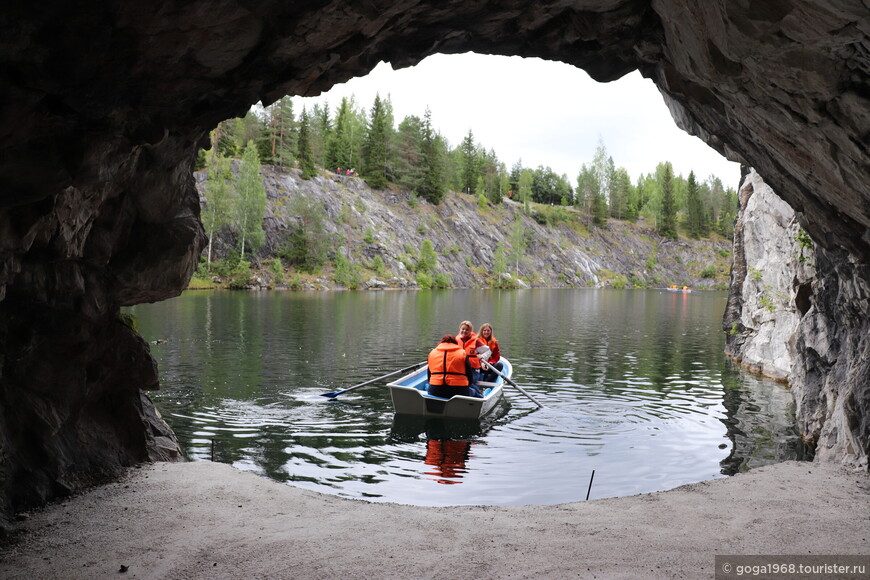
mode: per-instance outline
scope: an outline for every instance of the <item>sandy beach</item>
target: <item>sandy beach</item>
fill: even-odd
[[[713,578],[715,554],[821,554],[870,555],[870,476],[835,465],[791,462],[755,469],[747,473],[656,493],[551,506],[430,508],[344,499],[299,489],[215,462],[154,463],[131,469],[121,481],[100,487],[23,517],[20,533],[0,549],[0,577],[8,579],[99,578],[208,579],[274,578],[317,579],[325,578]]]

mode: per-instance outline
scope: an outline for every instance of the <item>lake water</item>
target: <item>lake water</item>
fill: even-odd
[[[743,372],[725,359],[721,320],[727,295],[722,292],[677,293],[657,290],[537,289],[512,291],[474,290],[358,292],[250,292],[196,291],[168,301],[131,308],[143,336],[150,341],[160,369],[161,390],[151,395],[191,460],[214,460],[311,490],[350,497],[419,505],[541,505],[649,492],[728,475],[765,464],[806,457],[795,427],[793,398],[784,386]],[[492,323],[504,354],[514,365],[513,381],[546,406],[542,410],[510,386],[499,409],[488,421],[456,424],[396,417],[382,382],[330,399],[321,396],[422,361],[444,333],[455,333],[462,319]]]

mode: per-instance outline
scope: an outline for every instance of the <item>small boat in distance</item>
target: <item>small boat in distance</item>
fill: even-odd
[[[692,291],[691,287],[685,286],[680,287],[673,285],[663,289],[674,292],[678,292],[691,293]]]
[[[395,411],[400,414],[473,419],[480,419],[492,411],[503,395],[504,379],[499,376],[495,382],[479,382],[479,387],[485,390],[483,398],[463,396],[454,396],[448,399],[429,395],[427,391],[427,366],[423,367],[393,382],[388,383]],[[501,356],[502,369],[501,373],[510,378],[512,374],[512,364]]]

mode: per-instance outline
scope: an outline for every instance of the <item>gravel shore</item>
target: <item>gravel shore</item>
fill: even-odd
[[[714,555],[737,554],[819,554],[870,555],[870,475],[836,465],[791,462],[763,467],[733,477],[693,484],[664,492],[551,506],[430,508],[344,499],[300,489],[216,463],[152,463],[129,471],[122,481],[102,486],[32,514],[21,522],[21,532],[0,550],[0,577],[8,579],[99,578],[207,579],[273,578],[277,579],[490,578],[714,578]]]

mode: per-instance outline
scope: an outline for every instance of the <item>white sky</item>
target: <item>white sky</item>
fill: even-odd
[[[617,167],[626,167],[634,183],[641,173],[653,173],[658,162],[671,161],[676,174],[686,177],[692,169],[700,182],[712,175],[719,177],[725,186],[736,188],[739,180],[739,164],[727,160],[700,140],[678,129],[653,82],[635,72],[611,83],[597,83],[581,70],[566,64],[533,58],[507,57],[467,53],[460,55],[432,55],[414,67],[396,71],[382,62],[368,75],[334,87],[319,97],[293,97],[295,113],[300,114],[303,104],[310,109],[315,102],[328,101],[333,117],[342,97],[355,95],[357,104],[368,113],[377,92],[384,98],[389,95],[393,105],[396,126],[408,114],[423,117],[426,107],[430,108],[434,127],[456,148],[471,128],[476,142],[488,150],[493,149],[509,169],[519,159],[525,167],[550,166],[557,174],[567,174],[573,187],[582,164],[591,163],[600,138]]]

